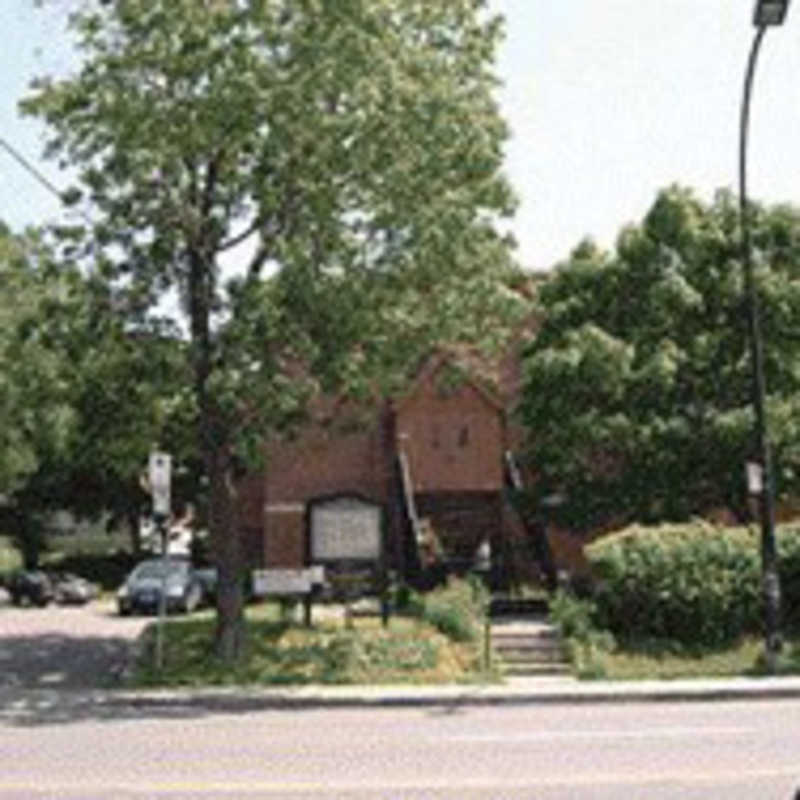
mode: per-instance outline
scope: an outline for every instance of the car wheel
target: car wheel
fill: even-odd
[[[14,606],[21,606],[22,604],[22,599],[21,595],[17,594],[12,594],[11,597],[11,601]]]
[[[36,605],[41,608],[43,608],[49,605],[51,601],[51,597],[40,597],[36,599]]]
[[[119,616],[128,616],[132,613],[130,607],[124,606],[120,604],[118,606],[118,612]]]

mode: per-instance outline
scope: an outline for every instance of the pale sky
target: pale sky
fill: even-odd
[[[499,54],[498,73],[504,84],[498,99],[512,131],[506,169],[521,203],[512,229],[520,245],[517,257],[524,266],[545,270],[564,258],[587,235],[610,248],[622,224],[640,220],[660,188],[675,182],[693,187],[707,200],[717,187],[737,187],[739,113],[745,64],[753,32],[751,0],[492,0],[489,5],[507,17],[507,38]],[[750,197],[771,202],[800,202],[800,7],[790,9],[786,24],[768,32],[761,51],[755,83],[748,164]],[[4,44],[0,52],[0,133],[31,160],[59,187],[67,182],[54,163],[40,161],[41,128],[17,116],[16,103],[33,75],[65,69],[69,61],[58,43],[62,34],[54,17],[33,8],[33,0],[0,0],[0,23]],[[58,201],[0,149],[0,217],[15,229],[58,216]]]

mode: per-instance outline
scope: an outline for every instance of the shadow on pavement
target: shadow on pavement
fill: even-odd
[[[109,687],[118,685],[131,651],[131,639],[120,636],[72,636],[65,633],[46,632],[32,635],[0,635],[0,688],[49,689],[63,688],[67,689]]]
[[[117,722],[146,719],[188,719],[206,715],[208,711],[204,708],[171,704],[129,704],[109,702],[108,692],[97,691],[8,689],[0,692],[0,726],[44,726],[85,722]]]

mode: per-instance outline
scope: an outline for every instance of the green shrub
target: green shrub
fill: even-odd
[[[130,571],[136,565],[136,559],[130,554],[123,552],[118,552],[108,555],[100,555],[88,554],[67,556],[52,560],[45,565],[45,569],[69,572],[73,572],[101,586],[102,590],[109,591],[116,589],[125,579]]]
[[[10,537],[0,536],[0,586],[2,586],[5,580],[15,571],[22,567],[22,558],[18,549],[14,546]]]
[[[580,599],[570,592],[560,589],[552,597],[549,604],[549,618],[558,628],[568,658],[578,675],[583,678],[606,678],[606,669],[605,656],[614,649],[615,644],[613,636],[607,631],[600,629],[596,622],[597,608],[594,602],[584,599]]]
[[[786,626],[795,630],[800,630],[800,524],[794,523],[790,525],[780,526],[777,538],[778,561],[782,595],[782,615]]]
[[[479,639],[485,619],[488,600],[488,593],[480,580],[471,578],[465,579],[450,578],[446,585],[426,594],[410,592],[405,605],[405,614],[423,619],[455,642],[472,642]]]
[[[719,528],[701,520],[685,524],[671,524],[654,527],[634,526],[598,540],[584,549],[597,583],[595,593],[598,622],[618,635],[637,638],[645,637],[664,638],[687,644],[721,645],[731,642],[743,633],[758,631],[762,619],[761,572],[758,532],[741,528]],[[781,576],[783,580],[784,608],[797,615],[797,599],[800,595],[800,527],[786,527],[778,531]]]

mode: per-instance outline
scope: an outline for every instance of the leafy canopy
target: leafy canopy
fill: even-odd
[[[87,260],[112,291],[114,312],[136,327],[148,319],[169,290],[177,299],[173,315],[187,333],[186,363],[191,389],[188,401],[197,421],[199,453],[211,488],[211,530],[219,568],[220,652],[228,658],[237,651],[236,623],[241,617],[235,487],[237,464],[256,453],[264,436],[298,417],[312,392],[338,386],[362,392],[387,383],[417,355],[440,340],[497,340],[488,319],[503,319],[511,304],[504,287],[511,269],[508,243],[494,231],[497,218],[513,211],[513,198],[500,170],[506,129],[493,98],[492,62],[501,24],[485,12],[485,0],[109,0],[86,0],[70,18],[83,63],[73,76],[39,81],[21,107],[49,124],[48,153],[77,170],[78,181],[67,197],[95,222],[61,231],[71,257]]]
[[[530,433],[530,459],[541,471],[543,487],[565,491],[568,499],[562,511],[572,524],[585,527],[611,522],[678,520],[716,508],[728,508],[741,518],[747,517],[743,464],[756,453],[751,408],[751,380],[736,203],[727,192],[718,193],[711,204],[702,203],[687,189],[674,186],[661,192],[641,224],[622,230],[614,253],[601,252],[589,242],[581,243],[540,292],[545,321],[525,356],[525,382],[521,413]],[[753,210],[758,289],[762,304],[770,437],[775,448],[779,490],[785,496],[798,493],[800,365],[800,210],[780,206]]]

